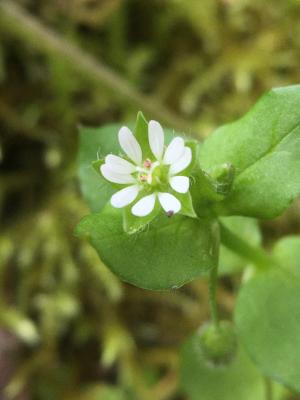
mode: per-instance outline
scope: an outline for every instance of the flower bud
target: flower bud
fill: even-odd
[[[226,196],[231,190],[235,174],[235,169],[233,165],[229,163],[225,163],[221,165],[216,167],[215,168],[210,174],[211,176],[214,180],[217,193]]]
[[[199,333],[200,345],[201,350],[204,357],[209,364],[213,366],[228,365],[232,360],[236,354],[237,350],[237,339],[235,331],[233,324],[227,321],[221,321],[218,327],[210,323],[205,325],[201,328]]]

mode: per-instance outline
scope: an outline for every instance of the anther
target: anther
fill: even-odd
[[[172,210],[170,210],[166,212],[167,217],[170,218],[174,215],[174,211]]]
[[[146,159],[143,164],[144,167],[148,169],[151,168],[152,163],[150,159]]]
[[[141,174],[139,178],[141,182],[147,182],[147,175],[145,174]]]

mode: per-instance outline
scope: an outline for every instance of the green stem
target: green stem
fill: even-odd
[[[272,381],[270,379],[266,377],[265,380],[265,399],[268,400],[273,400],[273,388]]]
[[[244,258],[248,260],[257,266],[261,268],[266,268],[274,265],[275,261],[273,259],[264,249],[260,247],[256,247],[251,245],[236,235],[221,223],[220,222],[221,241],[224,246],[238,254]]]
[[[213,250],[215,257],[216,262],[214,267],[210,270],[209,279],[209,300],[211,316],[212,321],[216,329],[219,329],[219,319],[217,303],[216,297],[217,293],[218,273],[219,256],[220,238],[220,231],[218,226],[214,233],[214,245]]]
[[[218,265],[215,266],[217,267],[212,268],[210,272],[209,283],[209,300],[211,316],[212,321],[216,329],[220,328],[219,327],[219,320],[217,304],[216,298],[217,288],[218,269]]]

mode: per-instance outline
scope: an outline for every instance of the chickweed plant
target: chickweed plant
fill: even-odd
[[[76,229],[77,236],[88,240],[108,267],[122,280],[147,290],[172,290],[198,278],[208,279],[211,320],[185,341],[180,353],[181,365],[181,386],[191,400],[254,400],[279,398],[277,383],[300,394],[300,236],[283,237],[268,251],[262,247],[257,219],[270,219],[280,216],[300,194],[300,85],[273,89],[265,94],[247,114],[237,121],[221,127],[201,144],[185,135],[162,127],[158,121],[147,121],[140,111],[137,116],[136,124],[130,127],[115,124],[97,128],[82,128],[80,133],[79,174],[83,194],[92,212],[81,220]],[[217,284],[219,276],[241,273],[240,264],[244,267],[243,278],[239,287],[232,321],[220,321],[216,301]]]

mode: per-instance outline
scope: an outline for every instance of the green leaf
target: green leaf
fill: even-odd
[[[276,246],[274,255],[284,264],[282,266],[259,273],[242,287],[237,303],[235,314],[235,318],[240,338],[249,354],[254,361],[264,374],[300,393],[300,286],[299,271],[300,263],[299,258],[300,250],[295,250],[295,238],[282,241]]]
[[[118,132],[121,126],[118,124],[113,124],[100,128],[88,128],[84,127],[80,128],[79,153],[79,177],[82,193],[90,208],[94,212],[99,212],[111,197],[115,190],[113,186],[108,182],[98,173],[96,171],[92,164],[97,158],[104,158],[106,154],[112,153],[117,154],[120,152],[120,148],[118,144]]]
[[[179,287],[188,282],[201,276],[216,264],[216,256],[213,250],[217,224],[211,220],[199,220],[176,215],[170,218],[163,215],[157,218],[141,232],[131,235],[124,233],[122,225],[122,213],[108,206],[101,213],[89,215],[82,220],[77,227],[76,232],[78,236],[86,237],[95,248],[103,261],[120,279],[142,288],[156,290],[161,290]]]
[[[197,333],[186,341],[181,352],[181,385],[185,393],[189,396],[189,400],[265,400],[265,391],[263,377],[240,348],[238,354],[228,366],[215,367],[207,363],[203,357],[199,343],[199,334]]]
[[[273,218],[281,214],[300,193],[300,181],[299,177],[300,165],[300,85],[296,85],[272,90],[263,96],[259,102],[242,118],[236,122],[224,126],[218,129],[202,146],[200,158],[202,168],[208,173],[212,171],[219,165],[226,163],[232,164],[235,169],[235,177],[232,192],[221,202],[216,207],[218,214],[233,215],[241,215],[262,218]]]
[[[239,235],[251,245],[256,246],[261,243],[261,235],[257,221],[251,218],[233,216],[231,217],[225,217],[221,218],[221,222],[231,231],[236,234]],[[220,250],[219,269],[219,274],[222,275],[231,274],[239,272],[247,266],[249,262],[238,255],[221,244]]]

